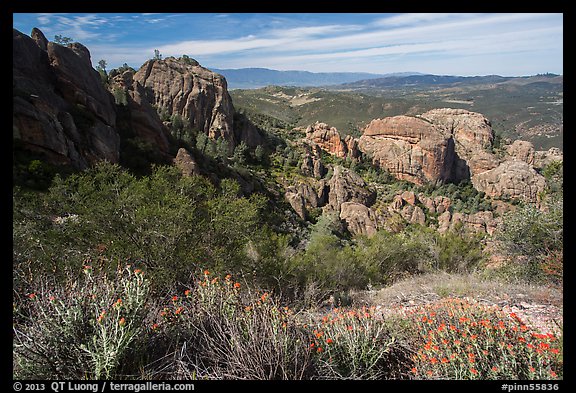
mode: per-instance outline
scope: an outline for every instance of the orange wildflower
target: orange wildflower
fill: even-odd
[[[237,289],[241,287],[241,284],[238,282],[237,281],[234,285],[234,289],[235,288]]]
[[[546,343],[540,343],[539,345],[540,349],[545,350],[549,349],[550,347],[550,345]]]
[[[417,374],[418,372],[416,367],[413,367],[411,370],[411,371],[413,374]]]
[[[437,358],[434,357],[430,359],[430,363],[433,364],[437,364],[439,362]]]
[[[476,369],[472,368],[471,367],[470,372],[473,373],[475,375],[479,374],[478,373],[478,371]]]
[[[115,303],[114,303],[113,307],[121,307],[122,303],[121,297],[120,299],[119,297]]]
[[[551,352],[555,354],[559,354],[559,349],[555,348],[551,348],[553,349],[550,349],[550,353]]]
[[[558,377],[557,376],[557,374],[552,370],[551,369],[549,373],[552,378]]]
[[[441,362],[444,363],[449,363],[449,360],[445,357],[441,359]]]
[[[323,349],[322,347],[318,347],[317,350],[318,353],[320,353],[324,350]]]
[[[190,297],[191,291],[192,290],[188,289],[184,291],[184,295],[187,297]]]
[[[158,329],[159,327],[160,326],[156,323],[154,323],[151,327],[152,330],[154,331]]]
[[[492,371],[497,372],[498,370],[499,369],[495,366],[494,365],[491,369]]]
[[[532,367],[529,367],[529,371],[532,373],[534,373],[536,371],[534,367],[530,366]]]
[[[332,344],[333,342],[334,341],[330,338],[329,337],[326,341],[327,344]]]
[[[37,295],[35,293],[31,293],[27,296],[32,300],[33,300],[37,298]]]
[[[210,274],[209,270],[204,270],[204,275],[206,276],[210,275]]]
[[[125,318],[123,317],[119,320],[119,324],[121,327],[125,326],[126,322]]]
[[[176,314],[174,315],[178,315],[182,313],[183,311],[183,307],[178,307],[175,311],[174,313]]]

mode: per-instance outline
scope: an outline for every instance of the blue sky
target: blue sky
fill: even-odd
[[[137,14],[42,14],[24,13],[13,15],[13,27],[29,35],[33,27],[39,27],[50,41],[58,34],[70,37],[89,48],[94,66],[101,59],[107,60],[109,70],[125,63],[137,68],[154,55],[155,48],[165,57],[187,55],[209,68],[231,68],[262,67],[283,70],[303,70],[315,72],[361,72],[384,73],[411,71],[448,75],[483,75],[496,74],[506,76],[531,75],[548,72],[563,74],[563,15],[530,13],[510,14],[441,13],[411,14],[284,14],[141,13]]]

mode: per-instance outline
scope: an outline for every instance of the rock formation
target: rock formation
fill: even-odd
[[[537,168],[542,168],[554,161],[558,161],[563,162],[563,154],[561,150],[553,147],[546,151],[534,151],[534,166]]]
[[[449,135],[445,135],[442,131],[426,120],[407,116],[397,116],[388,118],[372,120],[367,126],[358,143],[359,149],[372,158],[373,163],[386,170],[399,179],[406,180],[420,185],[428,182],[445,181],[450,180],[453,161],[455,157],[453,138]]]
[[[362,204],[369,207],[376,201],[376,192],[369,190],[367,184],[359,175],[352,171],[341,166],[335,166],[332,178],[328,181],[329,193],[329,197],[328,204],[331,209],[339,212],[343,202],[354,202]]]
[[[511,145],[507,146],[507,154],[511,156],[514,159],[520,160],[526,162],[527,164],[534,165],[535,152],[533,144],[531,142],[520,140],[515,140]]]
[[[174,160],[174,164],[181,170],[183,175],[186,176],[200,175],[200,169],[197,163],[186,149],[180,148],[178,151],[176,156]]]
[[[308,140],[330,154],[340,158],[344,158],[349,157],[356,160],[360,157],[360,152],[358,149],[358,141],[354,138],[348,135],[343,140],[335,127],[331,127],[324,123],[320,122],[317,122],[313,125],[311,125],[306,128],[306,139]]]
[[[454,147],[457,158],[452,169],[452,180],[458,180],[466,179],[477,173],[491,169],[498,165],[498,161],[495,156],[487,151],[492,145],[494,137],[490,122],[481,114],[461,109],[443,108],[439,109],[434,109],[424,113],[419,117],[430,122],[443,131],[444,135],[451,135],[454,140]]]
[[[360,203],[354,202],[345,202],[341,204],[340,216],[338,217],[346,223],[347,230],[354,235],[361,234],[361,235],[372,236],[378,231],[378,221],[376,215],[372,209]]]
[[[116,94],[122,94],[125,98],[126,113],[122,119],[124,127],[130,130],[132,134],[136,137],[151,144],[159,153],[168,156],[170,147],[169,136],[170,132],[160,118],[155,108],[146,100],[146,92],[144,88],[139,82],[134,80],[134,71],[127,70],[121,74],[114,76],[110,82],[110,90]]]
[[[487,196],[500,198],[504,197],[509,198],[513,198],[535,203],[539,200],[539,193],[543,191],[545,186],[545,181],[544,177],[536,172],[532,166],[523,161],[517,160],[507,160],[494,169],[480,173],[472,177],[472,183],[477,190],[485,192]]]
[[[222,137],[235,145],[233,129],[233,117],[234,109],[228,92],[225,78],[201,66],[196,61],[192,60],[188,63],[170,57],[163,60],[152,59],[145,62],[139,70],[134,74],[134,81],[143,87],[148,102],[158,108],[167,112],[169,116],[178,115],[189,121],[191,127],[207,134],[214,139]]]
[[[76,43],[71,44],[66,47],[47,40],[37,28],[32,31],[32,38],[14,29],[13,34],[13,138],[20,148],[42,154],[47,161],[56,164],[67,164],[80,169],[100,160],[118,162],[120,138],[115,129],[116,117],[113,98],[106,90],[101,82],[100,74],[91,67],[90,53],[83,45]]]

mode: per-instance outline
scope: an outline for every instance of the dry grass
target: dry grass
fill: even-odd
[[[524,283],[511,283],[496,279],[489,279],[476,274],[451,274],[439,272],[411,277],[379,290],[363,291],[353,294],[353,299],[357,304],[374,305],[407,305],[433,302],[446,297],[464,297],[501,305],[527,303],[548,305],[562,307],[562,292],[561,288]]]

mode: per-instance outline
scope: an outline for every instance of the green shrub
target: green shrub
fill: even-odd
[[[15,377],[25,379],[29,378],[54,379],[96,379],[118,377],[117,370],[128,351],[135,338],[142,333],[142,322],[144,317],[149,285],[141,270],[128,268],[118,271],[112,279],[105,273],[94,274],[92,266],[83,266],[84,277],[77,279],[71,279],[62,286],[42,279],[23,300],[19,301],[15,313],[13,352],[15,368]]]
[[[199,176],[183,177],[176,167],[156,167],[151,175],[137,178],[115,164],[103,163],[85,172],[73,175],[64,180],[57,178],[47,194],[37,203],[44,206],[33,206],[31,200],[16,200],[14,204],[14,275],[23,279],[29,271],[58,273],[73,265],[78,257],[89,255],[104,266],[110,265],[110,260],[135,260],[148,269],[156,288],[168,287],[176,280],[186,280],[201,261],[204,266],[221,271],[237,272],[254,270],[254,261],[246,256],[248,242],[258,239],[262,229],[260,213],[264,206],[264,198],[254,195],[249,198],[240,197],[239,185],[231,180],[222,180],[218,190],[207,179]]]
[[[223,279],[205,270],[204,276],[187,289],[172,296],[161,310],[149,328],[153,345],[174,348],[177,361],[172,357],[162,356],[168,364],[161,362],[147,372],[155,377],[182,378],[235,379],[304,379],[312,376],[313,366],[310,349],[305,345],[308,333],[295,323],[293,311],[286,307],[282,307],[266,292],[253,292],[227,274]]]
[[[406,377],[407,365],[412,364],[408,356],[409,351],[401,344],[397,342],[387,323],[377,316],[374,308],[350,309],[346,310],[338,308],[323,316],[321,322],[313,324],[312,336],[310,346],[317,358],[319,379],[360,379],[364,380],[379,379],[396,379]]]

